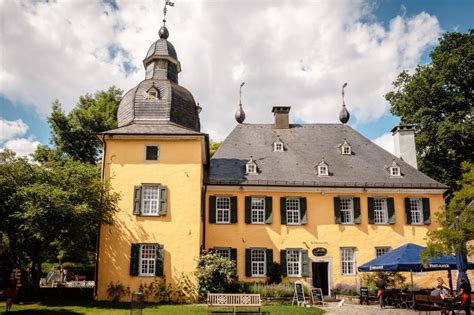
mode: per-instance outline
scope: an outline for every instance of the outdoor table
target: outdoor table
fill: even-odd
[[[397,295],[397,297],[398,307],[401,308],[409,309],[413,308],[413,296],[414,296],[412,292],[399,292]]]

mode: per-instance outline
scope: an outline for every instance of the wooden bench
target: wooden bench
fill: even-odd
[[[212,293],[208,293],[207,300],[208,311],[212,307],[232,307],[234,315],[236,312],[236,307],[258,307],[259,314],[261,312],[262,302],[260,294],[230,294]]]
[[[423,311],[426,314],[431,314],[431,311],[440,311],[442,315],[445,314],[451,314],[456,310],[460,310],[462,309],[460,305],[454,304],[455,305],[446,304],[444,300],[439,297],[427,295],[415,295],[415,308],[421,311],[419,313],[420,315]]]

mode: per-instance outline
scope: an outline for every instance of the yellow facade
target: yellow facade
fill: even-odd
[[[442,210],[444,203],[442,190],[424,190],[370,189],[307,188],[287,187],[242,187],[208,186],[206,200],[206,213],[209,214],[209,196],[237,196],[238,219],[236,224],[210,224],[206,221],[206,249],[229,247],[237,249],[237,262],[239,279],[245,281],[263,281],[267,278],[245,277],[245,248],[268,248],[273,250],[273,260],[280,263],[280,249],[300,248],[308,250],[309,260],[309,278],[286,278],[290,281],[302,280],[312,285],[311,262],[328,262],[328,285],[330,289],[341,283],[356,285],[360,284],[360,274],[350,275],[342,275],[340,249],[344,247],[355,248],[356,266],[361,265],[375,258],[375,247],[389,247],[393,249],[410,242],[420,245],[426,245],[426,233],[438,227],[435,221],[435,213]],[[273,218],[271,224],[245,224],[245,200],[246,196],[272,197]],[[368,224],[368,197],[394,197],[396,223],[392,225]],[[307,225],[289,225],[281,224],[280,205],[280,197],[305,197],[307,201]],[[360,224],[336,224],[333,199],[338,196],[360,197],[361,219]],[[424,197],[430,199],[431,217],[431,225],[406,225],[404,197]],[[432,286],[433,278],[439,273],[431,273],[426,277],[415,277],[415,284]],[[315,257],[311,250],[318,247],[326,248],[327,252],[325,256]]]
[[[128,138],[115,136],[105,139],[103,164],[105,180],[110,180],[113,190],[121,194],[121,198],[115,224],[101,227],[98,266],[98,277],[97,300],[107,300],[107,286],[112,282],[118,281],[125,286],[129,286],[132,292],[137,291],[140,284],[146,284],[154,280],[156,276],[129,276],[131,254],[131,243],[156,243],[164,246],[163,271],[168,283],[174,283],[182,273],[189,274],[195,269],[195,260],[199,256],[202,239],[201,205],[202,201],[203,166],[206,158],[205,153],[206,139],[202,136],[183,136],[177,137],[153,136]],[[138,216],[133,214],[133,200],[134,186],[144,183],[165,185],[168,189],[167,214],[162,216]],[[159,145],[159,161],[155,162],[145,161],[145,145]]]

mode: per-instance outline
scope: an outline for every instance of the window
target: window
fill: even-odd
[[[388,251],[389,253],[390,247],[376,247],[375,249],[376,253],[376,257],[382,256],[383,255],[387,253]]]
[[[345,155],[351,155],[351,148],[348,146],[343,146],[342,149],[342,154]]]
[[[148,99],[153,100],[155,100],[159,98],[159,93],[158,91],[155,87],[151,87],[148,91]]]
[[[374,223],[377,224],[387,224],[388,222],[387,203],[387,199],[385,198],[374,198]]]
[[[350,224],[354,223],[353,206],[353,198],[347,197],[346,198],[342,197],[340,199],[341,223],[344,224]]]
[[[139,275],[146,276],[150,275],[151,276],[155,276],[156,258],[157,245],[140,245],[140,250]]]
[[[301,277],[301,251],[298,249],[289,249],[291,250],[287,250],[287,275],[290,277]]]
[[[246,165],[246,173],[250,175],[256,175],[257,173],[257,166],[255,162],[251,159]]]
[[[230,223],[230,198],[228,197],[217,197],[216,200],[216,223]]]
[[[252,277],[262,277],[266,275],[266,251],[263,249],[252,249],[251,252],[251,273]]]
[[[397,177],[401,176],[400,173],[400,168],[398,167],[390,167],[390,175],[393,177]]]
[[[215,254],[220,257],[225,257],[223,258],[231,259],[231,257],[230,248],[216,248],[215,250]]]
[[[423,224],[423,210],[422,199],[420,198],[410,198],[410,205],[411,223],[414,224]]]
[[[300,202],[299,198],[286,198],[287,225],[288,224],[300,224]]]
[[[275,142],[274,145],[274,151],[284,151],[284,147],[282,142]]]
[[[318,168],[318,176],[328,176],[328,167],[325,165],[319,165]]]
[[[264,224],[265,222],[265,198],[260,198],[252,197],[251,200],[251,223],[253,224],[257,223],[258,224]]]
[[[145,154],[145,160],[148,161],[158,161],[159,159],[159,146],[157,145],[146,145]]]
[[[342,275],[355,275],[355,248],[341,248],[341,265]]]
[[[160,198],[159,200],[160,191],[159,186],[151,186],[145,185],[147,186],[143,186],[141,214],[146,215],[157,215],[159,211]]]

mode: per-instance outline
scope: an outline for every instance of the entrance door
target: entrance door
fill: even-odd
[[[329,263],[327,262],[312,262],[313,287],[321,288],[323,293],[323,295],[329,295],[328,278],[328,271]]]

